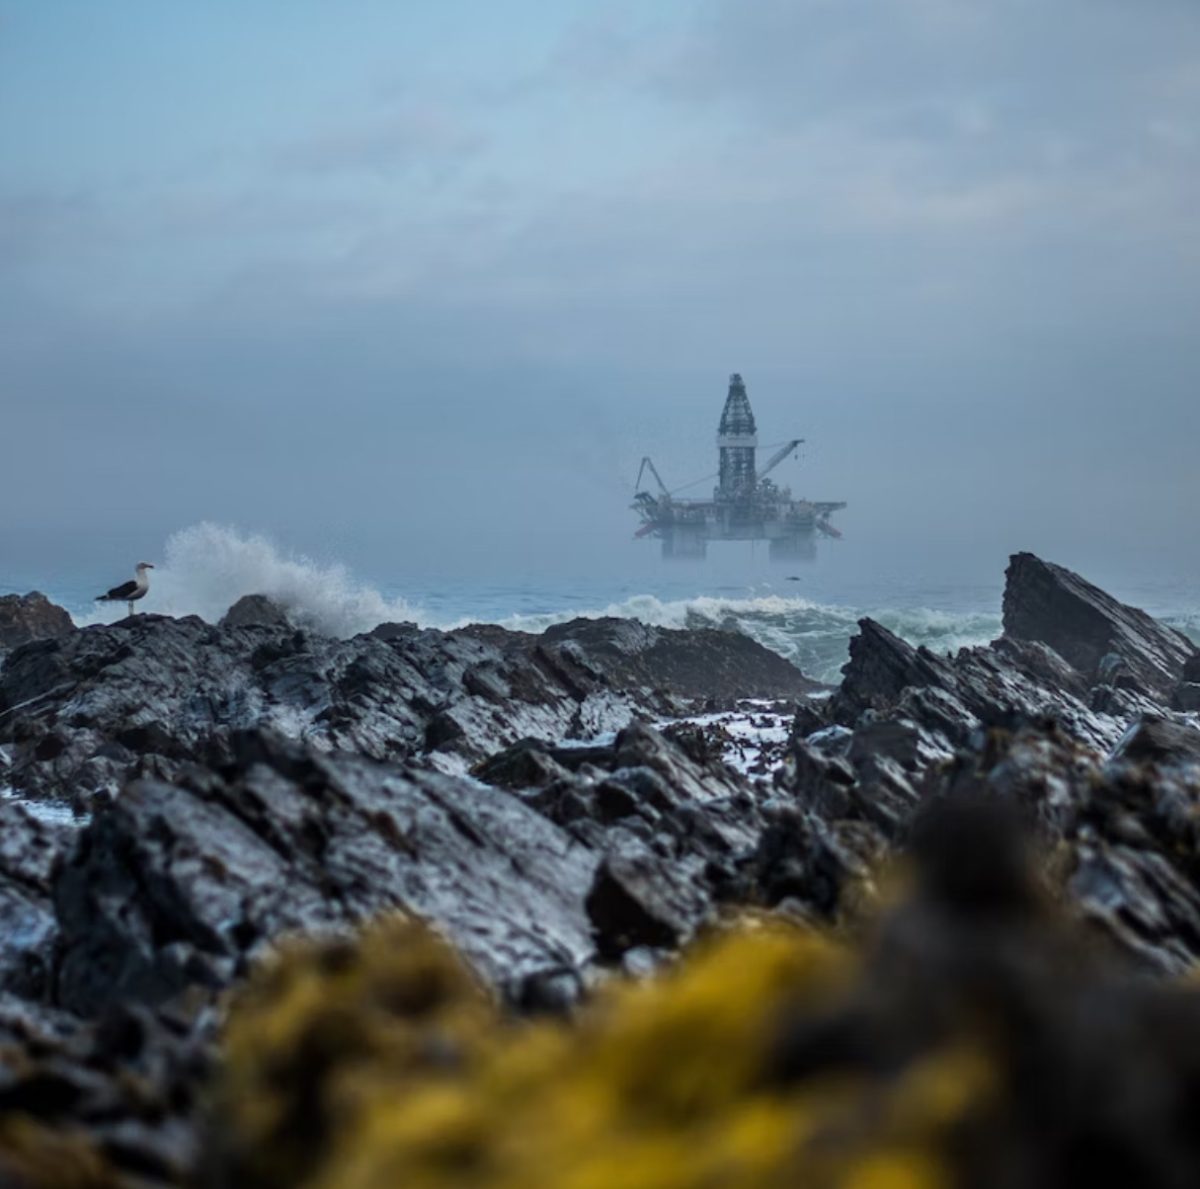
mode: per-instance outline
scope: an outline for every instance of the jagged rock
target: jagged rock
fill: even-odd
[[[1200,683],[1194,682],[1182,682],[1174,688],[1171,698],[1171,708],[1181,712],[1200,712]]]
[[[221,628],[255,627],[288,628],[292,626],[284,608],[267,596],[260,594],[250,594],[241,597],[232,605],[219,622]]]
[[[715,690],[769,691],[781,697],[812,685],[793,666],[748,639],[719,632],[672,632],[619,621],[578,621],[540,637],[483,627],[450,632],[406,630],[336,642],[279,624],[251,628],[214,627],[194,618],[141,615],[108,627],[91,627],[64,639],[28,644],[12,653],[0,676],[0,744],[9,744],[12,784],[30,797],[88,798],[98,792],[116,793],[125,781],[146,771],[147,757],[156,757],[155,773],[171,775],[161,762],[223,763],[231,731],[266,727],[329,751],[347,751],[387,761],[419,760],[441,770],[461,772],[521,738],[584,739],[623,727],[637,711],[655,717],[692,710],[706,670],[712,668]]]
[[[66,817],[38,817],[33,808],[3,797],[0,801],[0,991],[14,992],[40,1002],[49,992],[57,928],[52,902],[52,879],[57,864],[74,843],[79,826]]]
[[[816,814],[783,807],[774,811],[761,835],[749,867],[758,900],[771,907],[787,903],[803,907],[816,920],[832,920],[841,908],[849,885],[868,882],[884,851],[884,837],[868,826],[846,823],[832,825]]]
[[[826,688],[806,678],[790,662],[740,633],[703,628],[680,631],[660,628],[625,619],[606,618],[593,620],[579,619],[547,629],[540,639],[540,648],[603,677],[608,684],[617,689],[662,688],[684,699],[712,700],[724,704],[742,699],[799,697]]]
[[[1001,805],[1021,808],[1055,846],[1060,878],[1067,897],[1100,934],[1140,966],[1157,973],[1182,973],[1200,961],[1200,771],[1195,767],[1161,767],[1158,761],[1179,756],[1155,746],[1152,755],[1123,753],[1108,763],[1051,722],[1030,722],[1011,730],[994,730],[978,738],[975,746],[960,753],[930,793],[931,801],[966,802],[985,797]]]
[[[923,648],[916,649],[870,618],[863,618],[859,623],[860,634],[850,641],[850,659],[843,669],[843,682],[831,700],[830,711],[833,720],[851,726],[865,710],[890,710],[906,688],[917,687],[952,688],[955,683],[948,662]]]
[[[333,757],[256,732],[235,738],[236,775],[227,781],[198,768],[184,773],[176,785],[147,780],[132,783],[112,805],[97,812],[55,882],[55,904],[61,931],[56,1001],[72,1011],[89,1016],[117,1002],[161,1003],[194,984],[216,988],[229,984],[256,947],[293,930],[343,929],[386,909],[403,907],[437,923],[484,975],[497,984],[548,968],[579,967],[591,951],[590,931],[582,904],[598,859],[518,799],[469,780],[425,771],[404,772],[357,757]]]
[[[65,636],[75,630],[74,623],[66,610],[53,603],[42,593],[35,591],[24,595],[11,594],[0,596],[0,652],[37,640]]]
[[[1179,631],[1159,623],[1143,611],[1121,603],[1072,572],[1027,553],[1017,553],[1010,559],[1003,602],[1004,633],[1014,639],[1039,641],[1051,647],[1086,678],[1096,677],[1104,658],[1114,653],[1137,683],[1148,692],[1165,694],[1181,679],[1184,664],[1197,655],[1195,645]]]
[[[711,904],[703,889],[679,869],[667,864],[644,843],[634,835],[625,835],[615,842],[598,866],[585,903],[593,927],[597,950],[602,957],[612,960],[637,947],[673,949],[688,939],[706,916]]]
[[[1200,764],[1200,728],[1188,722],[1176,721],[1157,715],[1143,717],[1129,729],[1113,753],[1113,758],[1137,762],[1144,761],[1159,764]]]

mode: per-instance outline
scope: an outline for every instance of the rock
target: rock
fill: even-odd
[[[636,712],[655,717],[697,709],[705,669],[715,673],[713,689],[767,691],[781,698],[812,684],[787,662],[743,637],[717,632],[669,632],[620,621],[584,621],[554,629],[545,638],[484,627],[446,633],[413,629],[336,642],[277,623],[245,628],[213,627],[197,619],[141,615],[110,626],[91,627],[59,640],[34,642],[14,651],[0,675],[0,745],[8,745],[11,783],[29,797],[88,798],[99,792],[115,794],[126,781],[143,773],[171,776],[170,764],[225,762],[233,732],[262,727],[302,740],[321,750],[351,752],[382,761],[409,761],[460,773],[524,737],[548,740],[584,739],[623,728]]]
[[[1127,714],[1117,715],[1093,709],[1078,696],[1085,689],[1079,676],[1045,645],[1000,640],[988,648],[964,648],[950,659],[911,646],[874,621],[863,620],[861,634],[852,640],[843,686],[832,698],[831,713],[836,722],[868,733],[881,717],[894,724],[853,751],[858,763],[872,766],[873,775],[911,804],[923,772],[947,760],[981,726],[1003,726],[1015,720],[1053,716],[1082,741],[1106,753],[1124,732]],[[884,738],[898,744],[903,737],[905,755],[883,764]],[[1132,697],[1128,711],[1156,708],[1154,701]]]
[[[760,901],[771,908],[789,902],[801,906],[816,920],[828,921],[836,917],[852,884],[867,883],[884,850],[883,836],[869,827],[860,829],[832,826],[815,813],[783,808],[771,815],[768,826],[761,835],[751,862],[752,875]]]
[[[1197,654],[1196,646],[1179,631],[1159,623],[1144,612],[1121,603],[1072,572],[1027,553],[1017,553],[1010,559],[1003,602],[1004,634],[1018,640],[1039,641],[1051,647],[1084,677],[1096,677],[1103,659],[1111,653],[1119,657],[1127,671],[1145,691],[1164,695],[1181,679],[1184,665]]]
[[[52,902],[52,882],[57,865],[73,846],[80,827],[66,815],[37,816],[35,808],[7,798],[0,798],[0,991],[17,993],[35,1001],[44,1001],[49,994],[58,928]]]
[[[118,1006],[94,1023],[84,1024],[64,1014],[0,993],[0,1044],[5,1056],[0,1071],[0,1110],[8,1122],[0,1134],[0,1183],[32,1189],[52,1189],[64,1185],[150,1189],[187,1183],[199,1162],[200,1106],[211,1065],[213,1029],[203,1025],[196,1027],[134,1007]]]
[[[0,596],[0,652],[36,640],[62,637],[74,631],[75,627],[70,615],[62,608],[53,603],[42,593],[35,591],[22,596],[14,594]]]
[[[1157,715],[1149,715],[1143,717],[1129,729],[1113,752],[1113,759],[1169,765],[1182,764],[1200,764],[1200,727],[1185,721],[1176,721]]]
[[[603,675],[608,685],[618,689],[659,688],[682,698],[731,703],[740,699],[797,697],[826,688],[806,678],[790,662],[740,633],[703,628],[683,631],[659,628],[628,619],[595,619],[579,619],[549,628],[540,636],[539,648],[566,661],[568,667],[581,666]]]
[[[219,622],[219,626],[223,628],[255,627],[288,628],[292,626],[283,607],[263,594],[250,594],[241,597],[232,605]]]
[[[660,857],[635,836],[629,835],[621,839],[600,862],[585,901],[586,908],[593,927],[597,950],[605,959],[616,960],[627,951],[640,947],[674,949],[691,937],[708,912],[710,903],[702,888],[671,866],[662,863]]]
[[[844,679],[831,701],[830,712],[834,721],[851,726],[865,710],[890,710],[905,689],[913,687],[953,688],[954,680],[948,662],[925,649],[916,649],[870,618],[863,618],[859,623],[860,634],[850,641],[850,659],[842,671]]]
[[[343,929],[387,909],[404,908],[436,923],[486,978],[498,984],[549,969],[578,968],[592,951],[590,928],[582,905],[598,859],[516,798],[462,778],[398,769],[352,756],[334,757],[254,731],[235,739],[235,774],[226,780],[198,769],[184,772],[174,785],[148,779],[132,783],[110,807],[97,812],[54,884],[55,903],[61,934],[55,1001],[70,1011],[91,1016],[115,1003],[161,1004],[194,984],[221,988],[237,977],[247,956],[285,932]]]
[[[1171,704],[1172,709],[1183,712],[1200,712],[1200,683],[1184,681],[1178,684],[1172,693]]]
[[[978,737],[974,746],[961,752],[929,791],[928,803],[987,801],[1019,810],[1054,848],[1062,893],[1110,944],[1138,966],[1158,974],[1181,974],[1200,961],[1200,826],[1200,768],[1159,766],[1179,756],[1168,750],[1157,724],[1141,724],[1131,735],[1150,730],[1131,755],[1126,748],[1109,763],[1050,722],[1019,724],[1014,730],[994,730]]]
[[[364,920],[399,913],[428,920],[470,963],[471,1002],[563,1016],[612,977],[643,977],[676,963],[681,946],[750,907],[757,921],[819,922],[851,937],[885,860],[905,851],[925,873],[918,898],[894,918],[832,1043],[819,1014],[769,1050],[792,1072],[836,1049],[850,1068],[897,1070],[993,976],[1007,1029],[1050,996],[1053,1028],[1067,1028],[1078,998],[1057,999],[1054,940],[1002,817],[976,817],[961,839],[947,823],[961,806],[998,808],[1022,818],[1045,849],[1045,897],[1061,900],[1123,970],[1171,977],[1200,964],[1200,724],[1166,706],[1200,683],[1195,653],[1171,659],[1175,636],[1055,566],[1013,559],[1013,630],[992,644],[939,657],[864,619],[838,691],[826,701],[808,698],[816,684],[746,638],[710,630],[674,632],[619,620],[580,620],[535,636],[483,625],[444,633],[401,623],[343,642],[295,628],[265,599],[242,600],[220,625],[148,615],[20,645],[0,671],[0,781],[19,791],[0,799],[0,1050],[0,1107],[33,1097],[36,1143],[70,1132],[93,1158],[157,1184],[194,1174],[196,1090],[220,998],[286,936],[320,937],[321,986],[371,992],[336,975],[358,961],[349,937]],[[750,728],[767,724],[774,749],[738,769],[725,761]],[[1074,598],[1090,608],[1077,632],[1097,653],[1087,664],[1061,619]],[[304,998],[320,1037],[336,1036],[347,1018]],[[296,1053],[297,1084],[318,1085],[323,1050]],[[420,1056],[444,1071],[453,1054],[431,1041]],[[90,821],[61,814],[66,800],[92,810]],[[0,1127],[0,1181],[6,1173],[6,1130]]]

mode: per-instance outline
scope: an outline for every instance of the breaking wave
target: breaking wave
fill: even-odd
[[[423,619],[404,599],[388,599],[378,590],[354,578],[343,565],[320,563],[304,555],[282,551],[263,535],[245,535],[232,528],[204,522],[173,533],[166,542],[163,560],[155,569],[152,578],[153,612],[177,616],[193,614],[214,623],[244,594],[264,594],[283,607],[295,624],[332,637],[346,638],[371,629],[382,622]],[[99,609],[76,619],[82,625],[119,619],[125,614],[124,604],[99,605]]]
[[[739,631],[790,660],[811,677],[831,683],[841,680],[840,668],[847,661],[850,638],[858,633],[858,620],[868,615],[913,645],[923,645],[936,652],[953,652],[962,647],[984,644],[1000,635],[1000,615],[984,613],[953,613],[923,608],[883,610],[821,604],[802,599],[779,596],[748,598],[699,597],[665,602],[651,595],[642,595],[595,610],[511,616],[498,620],[500,626],[533,633],[573,618],[619,617],[670,628],[711,627]]]

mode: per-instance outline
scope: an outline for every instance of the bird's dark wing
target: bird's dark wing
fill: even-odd
[[[136,580],[131,580],[109,590],[103,595],[97,597],[97,601],[104,600],[120,600],[127,599],[137,591],[138,587]]]

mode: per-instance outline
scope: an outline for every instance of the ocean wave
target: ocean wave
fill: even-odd
[[[424,626],[449,628],[483,620],[514,630],[536,633],[575,618],[623,617],[666,628],[718,628],[739,631],[787,658],[815,679],[837,683],[860,618],[867,614],[909,642],[943,653],[986,642],[1000,633],[999,615],[980,613],[955,613],[929,608],[884,609],[822,604],[799,597],[772,595],[741,597],[700,596],[675,600],[644,594],[583,610],[573,607],[541,613],[506,614],[501,605],[468,618],[431,615],[423,606],[388,596],[338,564],[324,564],[304,555],[286,551],[263,536],[207,522],[176,531],[166,542],[162,561],[153,572],[151,596],[145,609],[168,615],[194,614],[215,623],[240,596],[260,593],[281,604],[298,626],[343,639],[370,630],[381,623],[408,620]],[[125,615],[125,604],[95,604],[75,620],[82,626],[116,620]]]
[[[641,595],[596,609],[513,615],[498,620],[499,625],[514,630],[536,633],[574,618],[627,618],[666,628],[714,627],[741,632],[797,664],[808,676],[831,683],[839,680],[849,652],[849,641],[858,631],[858,620],[868,615],[910,643],[943,653],[989,642],[1001,633],[1000,615],[984,613],[955,613],[929,608],[893,609],[866,609],[817,603],[801,598],[777,596],[730,598],[706,596],[677,600],[662,600],[652,595]]]
[[[151,575],[154,612],[177,616],[193,614],[214,623],[244,594],[264,594],[283,607],[295,624],[332,637],[347,638],[389,621],[425,620],[418,610],[403,599],[387,598],[377,589],[358,580],[341,564],[323,564],[301,554],[286,552],[262,535],[242,533],[235,528],[204,522],[173,533],[166,542],[163,559]],[[81,625],[113,621],[125,615],[125,604],[98,604],[96,610],[75,619]]]

